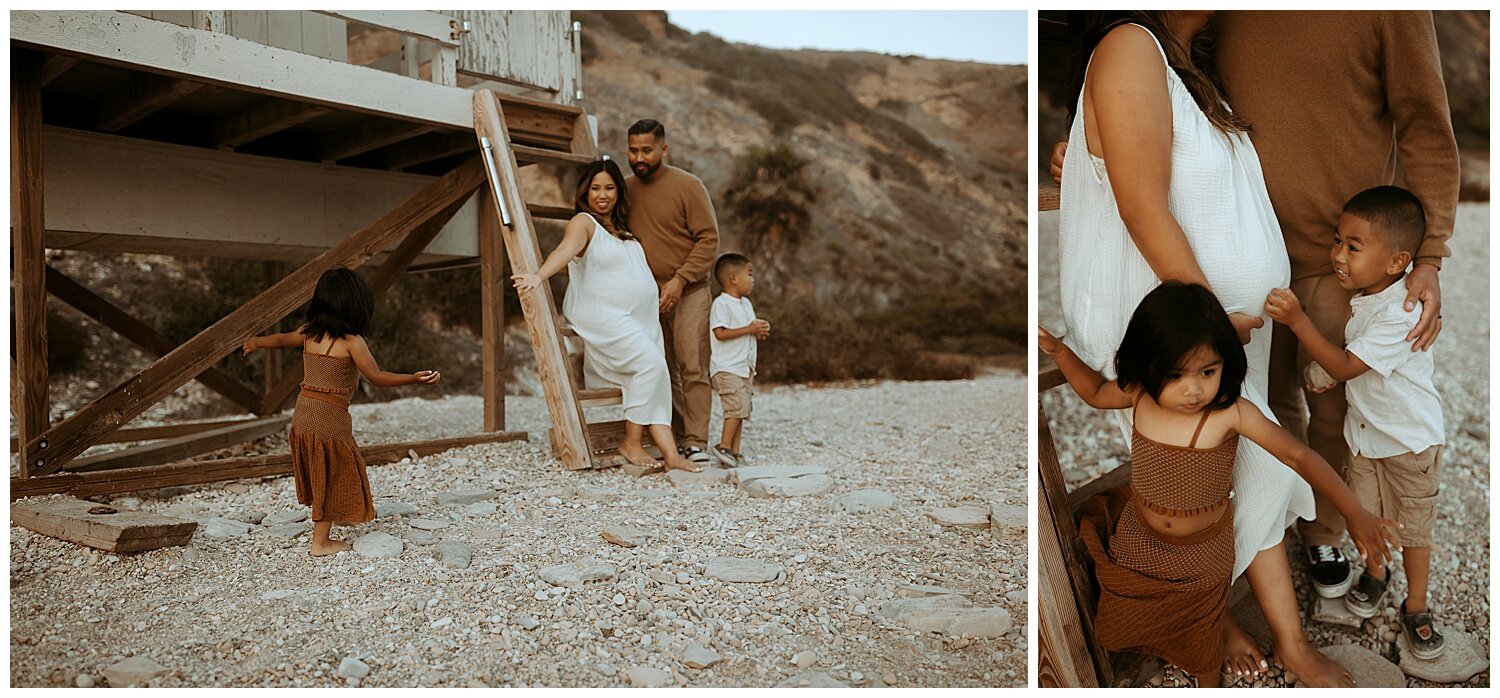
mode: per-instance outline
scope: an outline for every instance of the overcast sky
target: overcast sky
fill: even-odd
[[[704,11],[673,11],[668,12],[671,22],[691,32],[706,31],[729,41],[754,44],[772,48],[868,51],[897,55],[911,54],[930,58],[1023,65],[1027,59],[1027,13],[1023,11]]]

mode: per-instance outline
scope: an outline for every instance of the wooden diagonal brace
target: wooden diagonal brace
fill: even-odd
[[[484,181],[483,169],[477,158],[434,181],[357,233],[348,237],[177,348],[129,380],[26,444],[35,474],[50,474],[173,390],[241,346],[242,341],[292,311],[309,297],[323,271],[339,266],[357,266],[392,242],[459,200],[471,195]]]
[[[136,318],[49,265],[46,269],[47,291],[87,316],[99,322],[137,346],[159,357],[167,355],[178,345]],[[260,396],[257,392],[221,370],[210,366],[196,377],[199,382],[249,411],[259,414]]]

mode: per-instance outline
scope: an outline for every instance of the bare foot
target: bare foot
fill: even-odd
[[[1295,674],[1300,682],[1309,687],[1325,687],[1348,688],[1355,686],[1355,682],[1344,667],[1320,652],[1309,643],[1303,642],[1299,646],[1285,649],[1277,648],[1277,658],[1286,670]]]
[[[618,450],[631,464],[643,466],[659,466],[662,465],[648,454],[640,444],[623,444]]]
[[[700,466],[681,456],[674,453],[666,455],[665,464],[667,469],[672,469],[681,470],[692,473],[698,473],[703,470]]]
[[[346,541],[330,539],[326,544],[321,544],[314,542],[311,547],[311,556],[324,556],[334,554],[352,549],[352,544]]]
[[[1233,676],[1249,679],[1263,671],[1267,666],[1264,656],[1254,639],[1247,635],[1231,617],[1224,625],[1225,657],[1224,672]]]

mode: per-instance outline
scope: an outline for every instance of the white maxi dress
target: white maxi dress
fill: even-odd
[[[1289,285],[1289,261],[1254,147],[1246,134],[1225,135],[1208,120],[1171,67],[1165,69],[1172,109],[1171,183],[1167,206],[1183,230],[1199,265],[1225,310],[1263,317],[1264,300],[1271,289]],[[1113,360],[1133,311],[1148,292],[1160,283],[1133,241],[1121,219],[1103,160],[1087,151],[1082,99],[1080,95],[1063,168],[1059,241],[1061,297],[1065,328],[1063,341],[1089,365],[1114,379]],[[1259,551],[1276,545],[1295,518],[1315,518],[1312,490],[1295,472],[1246,438],[1241,440],[1234,467],[1236,547],[1235,579]],[[1254,331],[1247,347],[1248,373],[1241,393],[1275,422],[1266,400],[1272,323],[1266,318],[1266,326]],[[1128,442],[1131,410],[1116,411]],[[1123,31],[1148,31],[1137,25]]]
[[[584,343],[585,384],[589,387],[617,387],[622,390],[624,415],[628,421],[641,425],[671,424],[671,390],[658,311],[659,292],[639,241],[616,238],[590,216],[594,229],[584,254],[569,261],[569,283],[562,306],[564,315]]]

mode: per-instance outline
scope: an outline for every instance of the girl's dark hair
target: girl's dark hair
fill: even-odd
[[[1144,388],[1155,401],[1184,357],[1200,347],[1207,347],[1215,351],[1223,360],[1219,390],[1208,407],[1214,410],[1227,408],[1238,400],[1247,369],[1247,359],[1237,333],[1228,316],[1212,292],[1200,285],[1168,281],[1149,292],[1133,312],[1115,359],[1118,384],[1125,391],[1137,386]]]
[[[600,221],[618,236],[628,240],[635,237],[627,231],[627,226],[630,207],[623,174],[614,160],[602,159],[590,163],[582,169],[575,195],[575,213],[585,212],[597,218],[597,214],[593,213],[587,203],[587,199],[591,182],[601,172],[607,173],[617,188],[617,201],[610,214],[610,221]]]
[[[1172,38],[1167,22],[1168,11],[1117,11],[1077,11],[1070,13],[1070,28],[1082,26],[1082,39],[1072,60],[1073,70],[1068,104],[1070,118],[1074,118],[1079,96],[1082,92],[1088,63],[1099,42],[1114,28],[1129,23],[1141,25],[1154,35],[1165,51],[1168,66],[1177,73],[1200,109],[1214,126],[1224,133],[1251,131],[1250,125],[1232,112],[1225,103],[1221,82],[1212,64],[1213,41],[1210,32],[1202,31],[1190,39],[1187,48]]]
[[[318,282],[305,317],[304,335],[314,341],[321,341],[326,335],[336,339],[352,336],[361,336],[367,333],[374,306],[373,294],[367,284],[354,272],[347,268],[339,267],[323,273]]]

